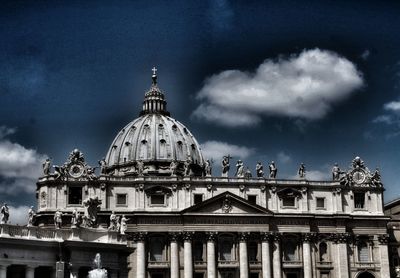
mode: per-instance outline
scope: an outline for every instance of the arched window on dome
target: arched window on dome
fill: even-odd
[[[148,141],[144,139],[144,140],[141,141],[140,151],[139,156],[139,158],[144,160],[148,159],[148,150],[149,146],[148,145]]]
[[[162,158],[167,158],[167,144],[165,139],[160,139],[159,152],[159,157]]]
[[[176,147],[177,158],[178,160],[182,160],[184,159],[183,150],[183,142],[179,140],[178,142],[177,140],[177,149]]]

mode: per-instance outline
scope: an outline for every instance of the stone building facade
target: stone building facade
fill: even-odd
[[[97,198],[99,209],[93,222],[100,230],[114,225],[115,216],[123,217],[124,221],[115,222],[124,233],[133,252],[127,257],[127,276],[131,278],[321,278],[390,278],[387,223],[389,219],[383,212],[383,190],[378,171],[372,173],[358,156],[353,160],[349,169],[342,171],[335,165],[332,181],[310,181],[301,172],[298,179],[290,180],[281,179],[273,173],[264,176],[260,171],[255,178],[239,168],[235,177],[226,173],[221,178],[211,174],[210,162],[203,158],[200,146],[190,131],[167,112],[164,93],[159,89],[154,70],[151,88],[146,92],[141,115],[124,127],[116,136],[105,158],[100,161],[100,174],[96,175],[79,150],[74,150],[64,165],[55,167],[55,173],[48,173],[39,179],[37,185],[38,211],[35,224],[43,229],[54,226],[54,214],[58,209],[63,215],[63,228],[69,229],[74,211],[85,213],[85,201]],[[120,277],[127,277],[121,272]],[[225,162],[229,161],[228,153]]]

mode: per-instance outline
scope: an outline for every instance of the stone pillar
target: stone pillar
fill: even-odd
[[[272,277],[271,268],[271,263],[270,244],[271,234],[267,232],[263,232],[265,233],[261,233],[261,245],[262,265],[262,278],[270,278]]]
[[[136,261],[137,265],[136,274],[136,278],[146,278],[146,257],[145,244],[146,234],[144,233],[137,233],[135,239],[137,243],[137,250],[136,248],[137,257]]]
[[[346,232],[341,234],[337,234],[335,235],[335,239],[337,254],[336,252],[337,264],[338,267],[337,272],[337,277],[344,278],[350,278],[349,273],[348,252],[348,248],[347,243],[349,236]]]
[[[378,236],[379,246],[380,266],[381,277],[390,277],[390,267],[389,262],[388,247],[388,243],[389,237],[386,233],[385,235],[382,235]]]
[[[179,278],[179,253],[178,242],[179,234],[177,233],[171,233],[169,234],[170,238],[170,278]]]
[[[303,234],[303,262],[304,278],[312,278],[312,270],[311,251],[311,244],[312,234],[308,233],[307,234]]]
[[[273,278],[282,278],[282,274],[281,255],[281,239],[280,234],[274,234],[273,241],[274,244],[273,245],[274,248],[273,253]]]
[[[27,265],[25,269],[25,277],[28,278],[34,278],[34,274],[35,268],[34,266]]]
[[[193,278],[193,263],[192,244],[193,232],[187,232],[185,233],[184,234],[184,278]]]
[[[249,235],[249,233],[240,233],[239,236],[239,256],[240,274],[240,278],[248,278],[249,274],[248,258],[247,247],[247,242]]]
[[[0,278],[7,278],[7,265],[0,265]]]
[[[216,233],[214,232],[210,232],[208,233],[207,234],[207,278],[217,278],[216,263],[215,243],[216,237]]]

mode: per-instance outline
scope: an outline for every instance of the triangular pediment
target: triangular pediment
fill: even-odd
[[[271,215],[271,212],[265,208],[255,204],[251,203],[247,200],[236,195],[228,191],[220,194],[202,202],[196,205],[190,207],[186,209],[181,212],[183,214],[256,214]]]

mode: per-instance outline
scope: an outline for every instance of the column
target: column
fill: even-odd
[[[312,234],[308,233],[302,235],[303,243],[303,262],[304,278],[312,278],[312,270],[311,251],[311,247],[310,243],[312,239]]]
[[[249,235],[249,233],[239,233],[239,258],[240,274],[240,278],[248,278],[249,274],[248,259],[247,246],[247,242]]]
[[[193,263],[192,244],[193,232],[185,232],[184,235],[184,278],[193,278]]]
[[[274,250],[273,251],[273,278],[282,278],[282,274],[281,257],[281,251],[280,240],[281,242],[280,234],[274,234],[273,243]]]
[[[380,266],[381,277],[390,277],[390,268],[389,261],[388,248],[388,244],[389,236],[386,234],[378,236],[379,246],[380,263],[381,267]]]
[[[0,278],[7,278],[7,265],[0,265]]]
[[[349,278],[349,269],[347,243],[349,236],[346,232],[341,234],[336,234],[335,243],[336,243],[337,255],[338,262],[337,263],[338,267],[337,272],[337,277],[344,278]]]
[[[216,233],[214,232],[210,232],[208,233],[207,234],[207,278],[217,278],[216,271],[216,262],[215,245]]]
[[[263,233],[261,233],[261,251],[262,259],[262,278],[271,278],[272,276],[271,270],[270,245],[271,234],[267,232]]]
[[[137,255],[137,260],[136,258],[137,263],[136,278],[145,278],[146,276],[146,261],[145,242],[146,234],[144,233],[137,233],[135,239],[137,243],[136,253]]]
[[[35,267],[28,265],[27,265],[25,269],[25,277],[28,278],[34,278],[34,275]]]
[[[177,233],[171,233],[169,234],[170,238],[170,278],[179,278],[179,257],[178,244],[178,240],[179,234]]]

